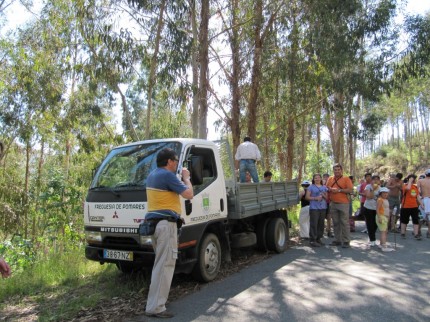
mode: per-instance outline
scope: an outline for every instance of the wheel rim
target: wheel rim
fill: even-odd
[[[286,239],[285,237],[286,233],[285,226],[281,224],[278,225],[277,236],[277,242],[278,246],[283,247],[285,244]]]
[[[217,269],[219,261],[218,255],[219,257],[219,252],[215,244],[215,243],[212,242],[207,245],[205,252],[205,268],[208,273],[211,274],[216,273]]]

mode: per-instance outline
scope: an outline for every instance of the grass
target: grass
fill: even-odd
[[[77,315],[78,311],[89,309],[106,300],[116,297],[126,296],[132,292],[139,292],[147,286],[143,276],[126,276],[119,272],[114,265],[101,265],[84,258],[84,251],[82,249],[62,254],[53,254],[40,259],[31,267],[22,272],[14,274],[8,279],[2,280],[0,284],[0,311],[7,313],[12,306],[16,312],[23,308],[32,307],[37,313],[37,321],[52,321],[69,320]]]

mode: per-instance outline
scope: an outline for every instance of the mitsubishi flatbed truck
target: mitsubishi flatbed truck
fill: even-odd
[[[178,256],[176,272],[191,273],[198,280],[208,282],[214,279],[218,274],[222,260],[231,260],[231,249],[255,246],[262,250],[268,250],[280,253],[287,248],[289,237],[289,224],[287,207],[298,204],[298,186],[296,181],[249,183],[237,183],[233,159],[228,143],[224,141],[212,142],[206,140],[173,138],[137,142],[120,146],[111,150],[96,171],[84,204],[84,217],[86,244],[85,254],[88,259],[103,263],[115,263],[122,272],[127,273],[137,269],[152,267],[155,258],[150,237],[139,235],[139,224],[144,220],[147,210],[146,179],[148,175],[156,166],[156,155],[162,148],[170,148],[175,150],[180,160],[176,175],[180,178],[182,166],[189,169],[194,190],[194,199],[186,200],[181,197],[182,215],[185,221],[179,237]]]

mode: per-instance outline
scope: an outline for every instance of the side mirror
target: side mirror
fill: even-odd
[[[203,182],[203,158],[200,156],[191,156],[191,170],[190,168],[191,181],[193,185],[201,185]]]

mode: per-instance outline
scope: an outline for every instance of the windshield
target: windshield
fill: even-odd
[[[119,190],[134,189],[142,189],[146,187],[146,178],[151,171],[157,167],[156,162],[157,153],[164,148],[170,148],[176,151],[179,156],[181,149],[181,143],[177,142],[156,142],[154,143],[140,144],[113,149],[104,160],[96,173],[90,188],[93,189],[103,189],[103,188]]]

